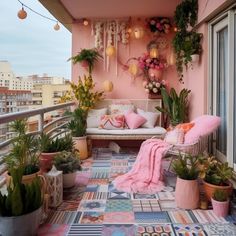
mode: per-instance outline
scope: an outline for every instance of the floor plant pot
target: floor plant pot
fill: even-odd
[[[216,216],[221,217],[226,217],[228,215],[229,209],[229,200],[228,200],[224,202],[216,201],[215,199],[211,198],[212,205],[213,209],[213,213],[214,212]]]
[[[36,172],[32,174],[28,175],[23,175],[22,178],[22,183],[25,184],[29,184],[37,177],[35,176],[39,176],[40,175],[40,171]],[[7,185],[9,185],[11,181],[12,177],[8,174],[10,173],[7,173],[6,178]]]
[[[81,160],[88,158],[88,154],[87,141],[87,136],[82,136],[84,137],[74,137],[72,138],[74,143],[74,148],[79,151],[79,155]]]
[[[63,174],[63,188],[70,188],[74,186],[75,185],[75,181],[77,172],[72,172],[74,173]]]
[[[206,181],[203,180],[203,187],[206,197],[208,201],[211,201],[211,199],[213,195],[216,190],[223,190],[227,192],[228,192],[228,196],[231,196],[232,195],[233,187],[232,189],[232,185],[229,181],[228,185],[224,186],[220,186],[211,184],[206,182]]]
[[[175,194],[175,199],[177,207],[185,209],[195,209],[198,207],[199,203],[199,188],[197,179],[195,180],[185,180],[178,177],[177,178]]]
[[[0,217],[0,235],[7,236],[30,236],[37,235],[37,230],[40,223],[41,217],[41,206],[40,208],[30,213],[21,216],[5,217]]]
[[[41,153],[39,159],[40,166],[40,170],[43,172],[47,172],[51,170],[52,166],[52,163],[55,156],[61,152],[54,152],[52,153]]]

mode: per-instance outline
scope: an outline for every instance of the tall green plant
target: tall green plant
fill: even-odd
[[[161,112],[166,114],[170,121],[171,125],[176,126],[177,124],[185,122],[187,118],[188,110],[188,96],[191,91],[192,90],[182,89],[179,94],[179,96],[176,92],[174,88],[171,88],[169,94],[165,88],[161,88],[161,93],[164,105],[164,108],[158,106],[156,109]]]
[[[61,138],[58,138],[58,137],[54,139],[47,134],[42,134],[39,139],[38,141],[39,143],[40,151],[46,153],[60,152],[65,150],[66,151],[72,151],[73,149],[73,141],[71,135],[67,135]]]
[[[40,182],[39,177],[37,177],[33,180],[31,184],[22,184],[22,176],[24,172],[24,168],[20,167],[16,168],[14,168],[10,169],[10,173],[12,177],[12,184],[11,182],[7,189],[8,195],[3,195],[0,191],[0,215],[5,216],[18,216],[26,214],[32,212],[40,207],[42,204],[41,186]]]
[[[8,168],[13,168],[22,167],[23,169],[23,173],[26,175],[34,173],[38,171],[39,170],[38,165],[38,158],[37,151],[38,153],[37,144],[37,138],[32,134],[27,134],[27,120],[25,119],[19,119],[14,121],[11,125],[11,127],[12,131],[16,133],[16,135],[13,139],[12,142],[12,146],[11,150],[9,154],[5,159],[8,166]]]
[[[72,114],[72,118],[70,122],[68,124],[68,129],[70,129],[73,137],[80,137],[85,136],[86,132],[87,124],[86,120],[87,116],[87,112],[84,110],[80,108],[76,108]]]
[[[179,157],[173,163],[173,168],[179,178],[186,180],[194,180],[198,178],[199,171],[198,170],[197,165],[198,167],[198,162],[197,157],[196,157],[189,155],[183,155],[179,154]]]
[[[91,75],[93,69],[95,64],[98,60],[100,57],[101,59],[103,58],[100,54],[97,49],[93,48],[94,49],[83,49],[76,55],[68,59],[68,60],[72,60],[73,64],[75,64],[79,62],[86,62],[88,64],[89,70],[89,74]]]

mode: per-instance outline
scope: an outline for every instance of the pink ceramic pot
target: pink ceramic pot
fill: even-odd
[[[217,201],[212,198],[211,199],[211,200],[213,208],[213,212],[214,212],[216,216],[221,217],[226,217],[228,215],[229,207],[229,200],[228,200],[224,202]]]
[[[196,180],[188,180],[180,179],[178,176],[177,178],[175,195],[175,199],[177,207],[185,209],[195,209],[198,207],[199,203],[199,192],[198,181]]]

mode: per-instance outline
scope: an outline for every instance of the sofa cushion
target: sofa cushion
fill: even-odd
[[[109,110],[110,114],[123,114],[128,112],[129,111],[134,111],[135,109],[134,105],[132,104],[112,104],[109,106]]]
[[[104,129],[110,130],[117,129],[124,129],[125,121],[125,119],[124,115],[114,114],[116,115],[106,115],[102,116],[99,128]]]
[[[144,128],[154,128],[157,121],[158,116],[160,116],[160,112],[146,112],[143,110],[138,108],[137,111],[137,113],[144,117],[146,120],[146,122],[141,126]]]
[[[143,125],[147,120],[142,116],[133,112],[129,112],[125,113],[125,119],[126,123],[130,129],[136,129]]]
[[[107,108],[103,108],[101,109],[93,109],[89,110],[87,120],[87,127],[90,128],[95,128],[99,127],[101,118],[103,116],[106,114],[107,114],[107,110],[108,110]]]

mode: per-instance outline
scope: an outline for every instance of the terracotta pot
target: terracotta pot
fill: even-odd
[[[178,177],[177,178],[175,195],[175,199],[177,207],[185,209],[195,209],[198,207],[199,203],[199,190],[197,178],[196,180],[185,180]]]
[[[80,159],[82,160],[88,158],[88,154],[87,141],[87,136],[82,136],[84,137],[72,137],[74,143],[74,147],[79,153]]]
[[[29,175],[23,175],[22,179],[22,183],[25,184],[29,184],[37,177],[35,176],[39,176],[40,175],[40,171],[37,172]],[[7,185],[9,185],[11,181],[12,177],[7,173],[6,178]]]
[[[213,195],[216,190],[223,190],[227,191],[229,196],[232,194],[232,189],[233,191],[232,185],[229,181],[228,185],[229,184],[228,186],[221,186],[215,185],[208,183],[203,180],[203,187],[206,197],[208,201],[211,201],[211,199]]]
[[[55,156],[61,152],[55,152],[53,153],[41,153],[39,158],[40,166],[40,170],[43,172],[49,172],[47,171],[51,170],[52,167],[52,163]]]
[[[161,78],[162,76],[162,70],[159,70],[150,68],[148,71],[148,74],[151,80],[157,80]]]
[[[213,209],[213,213],[214,212],[216,216],[221,217],[226,217],[228,215],[229,209],[229,200],[228,200],[224,202],[216,201],[215,199],[211,198],[212,205]]]
[[[74,173],[63,174],[63,188],[70,188],[74,186],[75,185],[76,173],[78,172],[72,172]]]

